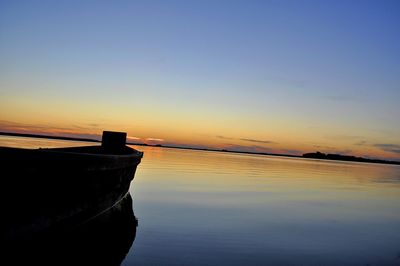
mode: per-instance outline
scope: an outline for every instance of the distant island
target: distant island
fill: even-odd
[[[400,165],[400,162],[394,161],[383,160],[375,159],[371,159],[360,157],[346,155],[336,154],[326,154],[318,151],[314,153],[307,153],[303,154],[303,157],[306,158],[320,159],[329,160],[351,161],[360,162],[376,163],[389,164],[393,164]]]
[[[400,165],[400,161],[392,161],[375,159],[371,159],[360,157],[336,154],[327,154],[319,152],[311,153],[306,153],[301,156],[297,155],[255,152],[221,149],[201,148],[176,146],[156,144],[136,143],[127,141],[127,145],[147,146],[151,147],[170,148],[174,149],[197,150],[217,152],[223,152],[243,154],[265,155],[270,156],[290,157],[295,158],[307,158],[327,160],[352,161],[358,162],[375,163],[385,164]],[[39,138],[54,139],[75,141],[96,142],[102,142],[97,139],[84,138],[72,137],[59,136],[45,135],[22,133],[4,132],[0,132],[0,135],[11,136],[24,137]]]

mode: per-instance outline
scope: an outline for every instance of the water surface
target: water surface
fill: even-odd
[[[130,189],[133,199],[133,209],[139,222],[134,243],[121,265],[400,265],[400,166],[351,162],[323,161],[308,159],[236,154],[228,153],[172,149],[153,147],[134,147],[144,152],[144,158],[138,168]],[[49,140],[38,143],[28,138],[0,137],[0,145],[23,142],[30,147],[45,146],[86,145],[86,143]]]

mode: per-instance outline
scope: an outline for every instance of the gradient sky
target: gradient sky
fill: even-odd
[[[43,133],[62,135],[87,135],[101,134],[102,130],[126,130],[132,139],[145,142],[257,151],[299,154],[316,150],[382,158],[400,159],[400,1],[209,1],[11,1],[0,1],[0,131]]]

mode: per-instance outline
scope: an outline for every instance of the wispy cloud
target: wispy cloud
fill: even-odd
[[[337,134],[335,135],[325,135],[326,140],[327,139],[334,140],[352,140],[356,141],[357,139],[361,139],[365,137],[354,135],[347,135],[341,134]]]
[[[224,149],[234,151],[252,152],[267,153],[274,153],[275,151],[269,148],[267,148],[262,146],[254,145],[250,146],[231,144],[226,144],[228,145],[224,147]]]
[[[302,153],[303,152],[297,150],[291,149],[281,149],[271,148],[263,146],[257,145],[246,145],[228,144],[224,144],[226,145],[224,149],[232,151],[252,152],[259,153],[280,154],[301,155]]]
[[[368,144],[368,142],[364,140],[360,141],[353,144],[359,146],[364,146]]]
[[[268,140],[262,140],[254,139],[244,138],[240,138],[240,140],[250,142],[258,143],[271,144],[275,143],[275,142]]]
[[[384,151],[390,152],[398,154],[400,154],[400,145],[398,144],[374,144],[374,146],[379,148]]]
[[[223,139],[233,139],[233,138],[220,135],[217,135],[216,138]]]
[[[216,138],[227,140],[239,140],[249,142],[255,143],[270,144],[276,144],[276,142],[269,140],[263,140],[248,138],[243,137],[241,138],[235,138],[219,135],[216,136]]]
[[[127,139],[129,141],[136,141],[141,140],[141,138],[132,136],[128,136]]]
[[[164,140],[165,139],[157,138],[146,138],[146,141],[150,141],[163,142]]]
[[[74,137],[81,138],[86,138],[100,140],[101,136],[100,134],[92,133],[91,132],[99,130],[93,130],[93,127],[89,126],[81,125],[83,126],[76,125],[72,125],[71,128],[57,126],[52,124],[46,125],[41,125],[25,124],[8,121],[4,120],[0,120],[0,131],[15,133],[21,133],[34,134],[56,136]]]
[[[192,144],[177,142],[173,142],[165,141],[167,142],[163,142],[163,146],[181,147],[186,148],[190,148],[207,149],[217,149],[214,147],[205,145],[197,144]]]
[[[326,149],[330,150],[335,149],[335,147],[322,145],[313,145],[313,147],[320,149]]]
[[[41,133],[46,132],[46,131],[51,129],[59,131],[71,131],[71,129],[69,128],[56,126],[48,125],[41,125],[25,124],[8,121],[4,120],[0,120],[0,130],[3,131],[7,131],[21,133]],[[48,132],[51,133],[53,132]]]

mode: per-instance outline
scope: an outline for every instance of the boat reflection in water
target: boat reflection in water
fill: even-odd
[[[6,243],[7,247],[5,253],[10,265],[116,265],[120,265],[129,251],[132,245],[136,235],[136,230],[138,223],[132,208],[132,198],[128,193],[120,202],[105,212],[73,228],[64,228],[56,232],[49,232],[38,235],[31,239],[27,239]]]

